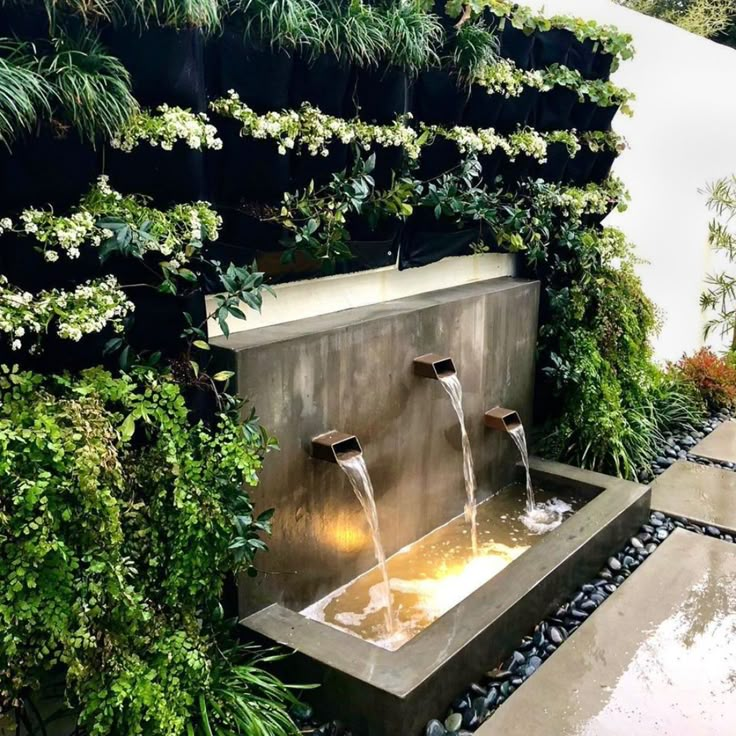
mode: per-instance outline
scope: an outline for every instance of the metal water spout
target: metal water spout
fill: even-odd
[[[521,427],[521,421],[517,412],[509,409],[498,406],[487,411],[484,416],[485,425],[491,429],[508,433]]]
[[[456,374],[456,369],[453,360],[449,357],[431,353],[417,357],[413,361],[414,374],[420,377],[438,380]]]
[[[362,448],[356,436],[336,431],[333,430],[315,437],[311,440],[311,453],[313,458],[337,464],[339,459],[343,460],[352,457],[362,454]]]

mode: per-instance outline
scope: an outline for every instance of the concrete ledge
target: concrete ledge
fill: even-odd
[[[314,694],[325,712],[346,722],[357,736],[416,736],[427,721],[448,706],[448,697],[461,692],[468,683],[506,656],[522,636],[600,568],[611,551],[621,546],[644,522],[649,514],[650,496],[649,488],[610,477],[532,458],[532,473],[546,485],[562,485],[592,500],[559,527],[488,582],[396,652],[387,651],[275,604],[244,619],[241,623],[252,632],[299,652],[303,656],[288,663],[291,677],[298,668],[302,677],[325,684]]]

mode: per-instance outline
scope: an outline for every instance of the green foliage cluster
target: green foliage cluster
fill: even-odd
[[[255,554],[267,547],[261,536],[269,532],[271,511],[256,517],[246,487],[255,485],[264,454],[273,445],[254,417],[242,423],[236,410],[220,414],[214,428],[191,424],[182,391],[170,374],[141,367],[116,378],[101,369],[89,369],[76,378],[15,372],[4,368],[0,377],[0,574],[4,582],[0,597],[0,710],[19,703],[61,671],[69,705],[77,710],[80,725],[91,736],[151,734],[286,734],[295,732],[285,708],[295,701],[291,693],[259,667],[263,654],[236,648],[222,637],[219,604],[225,572],[251,568]]]
[[[50,39],[33,43],[14,39],[0,39],[0,142],[8,146],[24,131],[29,132],[40,122],[47,122],[59,134],[64,134],[71,127],[81,138],[94,144],[101,137],[110,138],[138,108],[131,91],[129,74],[120,61],[106,52],[96,35],[90,31],[71,33],[60,31]]]
[[[634,10],[653,16],[674,24],[690,32],[736,48],[736,0],[618,0],[619,3]]]

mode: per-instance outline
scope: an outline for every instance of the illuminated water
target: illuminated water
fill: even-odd
[[[362,453],[351,453],[337,456],[338,464],[347,476],[354,491],[364,511],[370,530],[381,580],[376,586],[376,591],[373,592],[375,611],[383,610],[384,630],[391,636],[395,628],[393,611],[385,553],[381,538],[377,511],[372,483]]]
[[[527,527],[522,520],[525,513],[523,485],[511,485],[491,499],[477,505],[477,555],[473,553],[471,531],[461,515],[390,557],[386,564],[393,604],[394,630],[388,633],[384,615],[385,587],[384,571],[376,567],[302,611],[303,615],[330,625],[390,650],[396,650],[494,576],[541,538],[539,533]],[[571,511],[581,505],[580,499],[561,501],[541,489],[537,489],[537,504],[551,510],[556,509],[557,527]]]
[[[464,514],[466,522],[470,525],[472,550],[475,554],[478,550],[478,544],[476,500],[476,481],[471,448],[466,429],[462,401],[462,386],[456,374],[440,376],[440,380],[450,399],[457,416],[461,432],[463,455],[463,469],[466,494],[466,500]]]

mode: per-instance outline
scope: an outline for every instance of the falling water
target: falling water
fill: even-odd
[[[528,451],[525,432],[522,424],[512,427],[509,431],[511,437],[518,449],[525,469],[526,491],[527,498],[526,505],[526,510],[528,514],[532,513],[536,507],[535,500],[534,491],[531,480]]]
[[[462,386],[456,374],[440,376],[440,380],[450,398],[453,407],[457,415],[461,431],[463,454],[463,468],[466,494],[465,515],[466,522],[470,525],[472,549],[474,555],[478,553],[476,506],[476,481],[471,448],[465,425],[464,414],[462,406]]]
[[[340,467],[347,476],[354,491],[363,509],[369,525],[373,541],[376,559],[381,573],[383,594],[385,602],[385,615],[387,632],[391,635],[394,631],[394,620],[390,587],[385,554],[380,534],[378,516],[375,501],[374,491],[364,458],[361,453],[339,454],[337,460]]]

